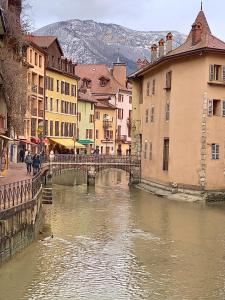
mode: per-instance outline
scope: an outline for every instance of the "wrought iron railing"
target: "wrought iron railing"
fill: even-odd
[[[41,177],[41,173],[30,179],[16,182],[0,186],[0,213],[4,211],[31,201],[38,195],[41,189],[42,185]]]

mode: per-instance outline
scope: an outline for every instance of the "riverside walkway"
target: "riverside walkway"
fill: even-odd
[[[7,171],[6,176],[2,177],[0,177],[0,186],[7,184],[10,184],[18,181],[30,179],[32,178],[32,175],[29,175],[27,174],[26,165],[25,163],[14,163],[9,165],[9,169]]]

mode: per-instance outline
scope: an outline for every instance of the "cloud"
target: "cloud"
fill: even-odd
[[[192,0],[136,0],[30,0],[32,6],[31,15],[34,20],[34,24],[36,28],[55,22],[70,19],[81,19],[83,20],[92,19],[99,22],[114,23],[139,30],[177,30],[186,33],[190,30],[192,24],[200,8],[200,1]],[[214,32],[218,35],[225,38],[225,32],[223,24],[223,12],[225,8],[225,4],[224,0],[217,0],[216,4],[213,0],[209,0],[204,2],[204,9],[210,24]]]

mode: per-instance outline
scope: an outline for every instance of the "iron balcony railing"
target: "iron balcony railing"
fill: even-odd
[[[22,205],[31,201],[36,198],[40,191],[42,186],[41,175],[41,173],[40,173],[31,179],[16,182],[0,186],[0,214],[5,211],[12,208]]]
[[[127,136],[125,135],[117,135],[116,137],[116,141],[119,142],[126,142],[127,140]]]

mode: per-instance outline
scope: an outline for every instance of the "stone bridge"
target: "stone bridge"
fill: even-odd
[[[95,174],[100,171],[111,168],[121,169],[129,173],[130,184],[135,184],[140,182],[140,159],[135,156],[126,156],[104,155],[56,155],[47,160],[44,166],[46,175],[52,177],[60,174],[64,171],[74,169],[82,170],[87,172],[87,180],[88,184],[93,183],[95,178]]]

